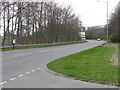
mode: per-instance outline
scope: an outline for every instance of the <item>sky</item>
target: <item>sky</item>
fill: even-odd
[[[104,25],[108,22],[106,22],[107,20],[106,15],[107,17],[107,4],[105,3],[106,1],[109,2],[109,17],[113,11],[114,13],[114,9],[117,5],[120,0],[98,0],[101,2],[97,2],[97,0],[53,0],[56,2],[61,6],[65,7],[71,5],[72,9],[73,9],[73,13],[79,16],[81,21],[82,21],[83,26],[88,27],[93,26]],[[0,35],[2,32],[3,31],[0,31]],[[42,1],[40,0],[36,0],[37,1]],[[48,0],[43,0],[46,1],[50,1]],[[28,0],[28,1],[32,1],[32,0]],[[34,0],[33,0],[34,1],[36,1]]]
[[[112,12],[114,12],[114,9],[117,5],[120,0],[99,0],[99,2],[96,1],[98,0],[55,0],[55,2],[56,2],[61,6],[65,6],[65,7],[69,5],[71,5],[73,10],[73,14],[74,13],[79,16],[80,16],[80,20],[83,22],[83,26],[89,27],[90,26],[105,25],[107,22],[107,3],[105,2],[108,2],[109,14],[109,18]]]

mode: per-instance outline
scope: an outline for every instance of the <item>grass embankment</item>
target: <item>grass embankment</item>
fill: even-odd
[[[83,79],[94,80],[98,81],[109,82],[118,83],[118,66],[113,64],[114,62],[114,60],[111,60],[112,56],[116,53],[117,47],[116,45],[106,45],[104,46],[100,46],[87,50],[74,54],[58,59],[47,64],[47,66],[49,69],[59,73],[74,77],[82,78]]]
[[[58,44],[46,45],[33,46],[25,46],[21,47],[9,48],[2,48],[2,51],[14,50],[19,49],[24,49],[37,48],[48,47],[59,46],[72,44],[75,44],[84,43],[88,41],[82,41],[80,42],[72,42],[68,43]]]

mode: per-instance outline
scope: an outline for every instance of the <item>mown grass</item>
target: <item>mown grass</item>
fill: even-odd
[[[21,47],[9,48],[2,48],[2,52],[3,51],[16,50],[19,49],[24,49],[37,48],[48,47],[59,46],[72,44],[76,44],[88,42],[86,41],[82,41],[80,42],[73,42],[61,44],[55,44],[49,45],[45,45],[33,46],[25,46]]]
[[[98,81],[109,82],[118,83],[118,67],[117,67],[113,65],[113,61],[110,61],[110,60],[112,56],[116,52],[117,48],[117,46],[115,45],[109,46],[111,45],[107,45],[105,46],[100,46],[87,50],[74,54],[61,58],[58,59],[47,64],[47,66],[49,69],[59,73],[64,74],[70,76],[77,77],[85,79],[94,80]]]

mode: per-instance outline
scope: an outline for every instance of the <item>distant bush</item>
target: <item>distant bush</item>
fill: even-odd
[[[118,40],[118,35],[117,34],[113,34],[110,36],[110,40],[112,43],[116,43],[120,42],[119,38]]]

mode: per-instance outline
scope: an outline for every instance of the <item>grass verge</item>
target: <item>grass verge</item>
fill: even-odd
[[[67,75],[68,76],[77,77],[79,78],[93,80],[107,82],[118,83],[118,67],[113,65],[113,61],[111,61],[112,54],[113,56],[117,49],[117,46],[115,45],[106,45],[104,46],[100,46],[87,50],[74,54],[61,58],[58,59],[47,64],[48,69],[49,69],[56,72]]]
[[[59,46],[72,44],[76,44],[88,42],[86,41],[82,41],[80,42],[73,42],[61,44],[55,44],[49,45],[45,45],[33,46],[29,46],[17,47],[13,48],[15,49],[11,48],[3,48],[0,50],[4,51],[15,50],[20,49],[24,49],[37,48],[48,47]]]

